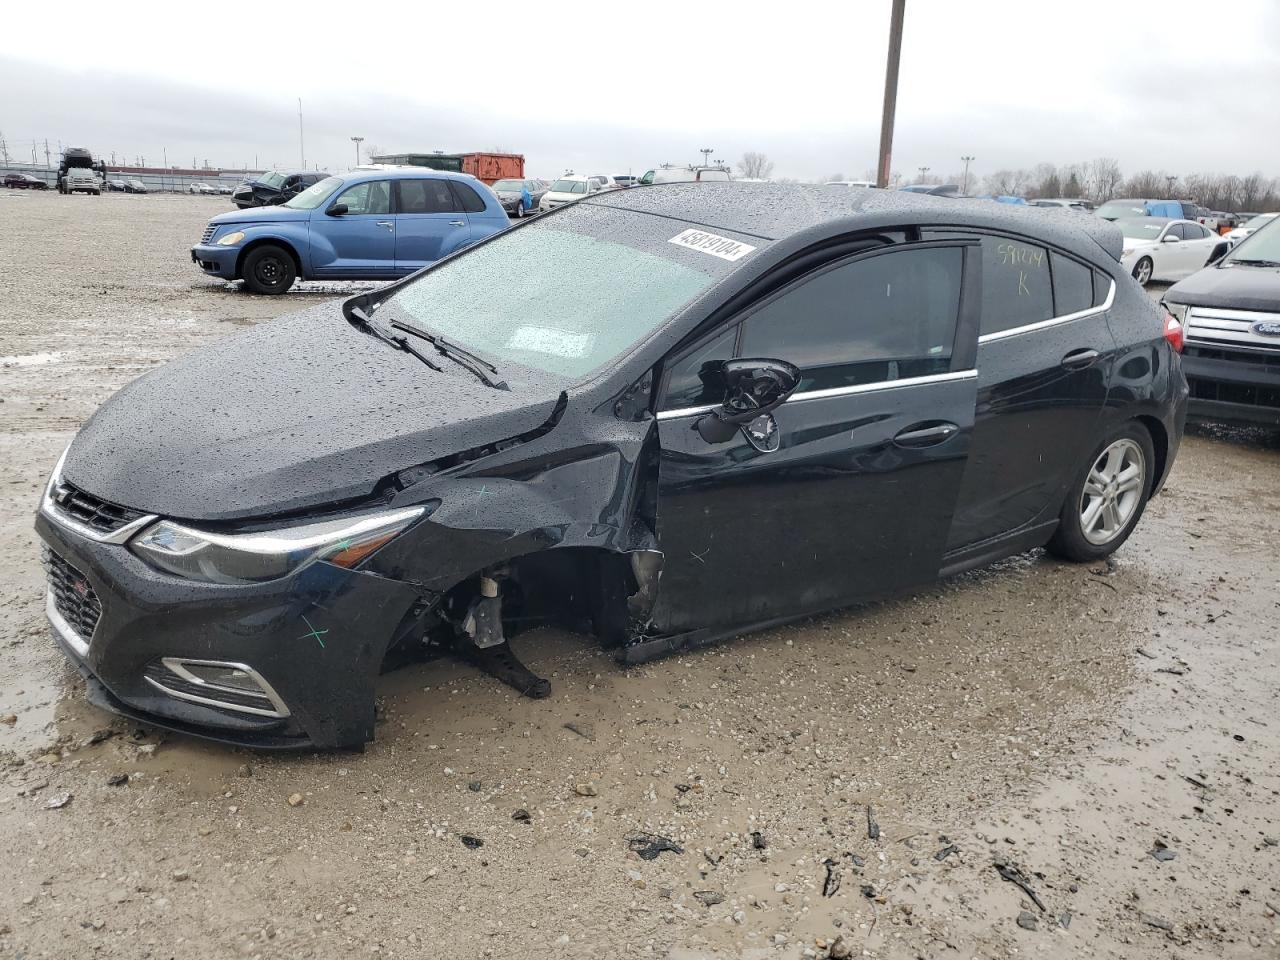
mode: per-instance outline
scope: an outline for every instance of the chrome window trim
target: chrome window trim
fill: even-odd
[[[87,658],[90,646],[90,641],[82,638],[56,608],[56,599],[52,590],[46,590],[46,597],[45,612],[53,630],[80,658]]]
[[[165,657],[160,659],[164,666],[187,682],[198,685],[214,693],[220,691],[246,695],[245,690],[208,682],[187,670],[184,665],[209,666],[239,670],[247,674],[261,689],[263,694],[273,705],[273,710],[250,707],[172,689],[149,676],[144,676],[145,680],[154,687],[169,696],[186,701],[254,715],[282,719],[290,717],[290,711],[274,689],[259,673],[246,663],[174,657]]]
[[[908,387],[977,378],[977,369],[966,370],[887,381],[810,391],[794,394],[786,399],[783,403],[793,403],[844,396],[886,391]],[[716,409],[719,405],[714,404],[685,408],[681,408],[659,412],[656,417],[659,421],[680,419],[686,417],[706,414]]]
[[[1053,326],[1101,314],[1112,308],[1117,283],[1112,278],[1107,296],[1102,304],[1069,314],[1053,317],[1045,320],[978,336],[979,345],[1033,332]]]

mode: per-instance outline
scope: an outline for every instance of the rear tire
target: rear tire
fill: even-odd
[[[1139,421],[1131,420],[1120,425],[1096,446],[1073,478],[1060,514],[1058,527],[1046,548],[1052,555],[1075,562],[1091,562],[1107,557],[1125,542],[1143,514],[1153,484],[1156,462],[1154,448],[1149,432]]]
[[[1146,287],[1152,278],[1153,272],[1153,261],[1148,257],[1142,257],[1135,265],[1133,272],[1133,276],[1141,286]]]
[[[248,253],[244,261],[242,270],[245,288],[254,293],[264,295],[280,295],[286,293],[296,278],[296,266],[289,252],[275,245],[264,245],[255,248]]]

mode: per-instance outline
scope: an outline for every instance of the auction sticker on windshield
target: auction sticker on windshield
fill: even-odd
[[[722,236],[696,229],[689,229],[672,238],[669,242],[730,261],[735,261],[755,250],[755,246],[747,244]]]

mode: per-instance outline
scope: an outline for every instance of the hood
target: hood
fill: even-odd
[[[236,210],[218,215],[210,219],[208,223],[216,225],[262,223],[293,222],[310,220],[312,211],[281,206],[262,206],[241,210]]]
[[[352,327],[342,316],[340,304],[332,304],[269,322],[171,362],[124,387],[95,413],[70,445],[63,476],[87,492],[114,503],[176,519],[214,521],[267,517],[366,496],[388,475],[454,453],[531,431],[551,420],[564,382],[518,380],[504,370],[512,390],[494,390],[442,355],[440,372]]]
[[[1164,295],[1164,300],[1198,306],[1269,312],[1280,312],[1280,268],[1243,266],[1215,265],[1203,269],[1169,288]]]

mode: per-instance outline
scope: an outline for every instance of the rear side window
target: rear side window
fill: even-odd
[[[948,371],[957,322],[964,252],[957,247],[910,250],[897,250],[827,268],[787,289],[751,313],[742,323],[740,356],[784,359],[802,368],[801,392],[887,381]]]
[[[483,212],[487,209],[484,201],[473,188],[467,184],[458,182],[449,182],[454,191],[463,210],[469,213],[478,213]]]
[[[1099,272],[1094,272],[1094,289],[1093,302],[1094,306],[1099,306],[1103,304],[1109,294],[1112,283],[1111,278]]]
[[[1041,246],[997,235],[982,235],[981,242],[983,273],[982,315],[980,334],[987,335],[1053,318],[1054,314],[1053,295],[1048,251]]]
[[[1093,270],[1067,257],[1054,253],[1051,256],[1055,306],[1055,315],[1062,316],[1089,309],[1093,303]]]
[[[439,179],[409,179],[396,181],[399,194],[399,213],[410,214],[449,213],[460,209],[456,201],[447,181]]]

